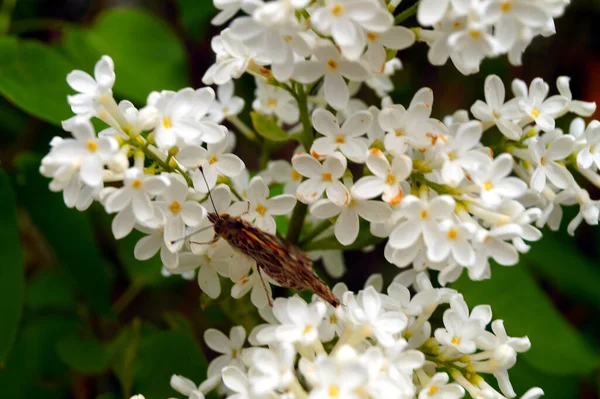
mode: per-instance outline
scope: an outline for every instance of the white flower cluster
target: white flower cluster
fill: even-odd
[[[432,30],[419,30],[419,38],[430,45],[428,60],[434,65],[443,65],[450,58],[459,71],[464,74],[477,73],[483,59],[507,53],[509,61],[514,65],[521,65],[522,54],[536,36],[549,36],[555,33],[554,19],[562,15],[569,0],[424,0],[419,1],[417,17],[420,24],[425,27],[432,26]]]
[[[182,376],[174,375],[171,380],[172,387],[189,398],[203,399],[205,394],[217,387],[229,398],[302,398],[321,399],[349,398],[456,399],[464,397],[466,392],[474,399],[498,399],[516,397],[508,376],[508,370],[516,364],[517,353],[529,350],[530,343],[527,337],[515,338],[507,335],[502,320],[492,320],[491,308],[486,305],[477,306],[470,311],[462,296],[452,289],[433,288],[425,274],[405,273],[399,275],[383,294],[371,285],[355,295],[340,284],[333,289],[343,300],[344,305],[334,309],[316,297],[309,304],[298,296],[277,299],[273,307],[261,312],[267,323],[254,328],[249,337],[250,347],[244,347],[246,334],[244,328],[239,326],[232,328],[229,337],[212,328],[205,332],[205,344],[220,355],[209,364],[206,380],[199,385]],[[432,316],[436,310],[450,305],[443,313],[443,325],[436,326]],[[485,373],[496,376],[501,394],[482,378]],[[540,388],[532,388],[521,399],[535,399],[544,394]],[[416,294],[411,297],[409,286],[414,286]],[[485,330],[491,321],[491,331]]]

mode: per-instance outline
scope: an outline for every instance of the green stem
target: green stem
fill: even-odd
[[[304,130],[300,136],[300,140],[306,151],[310,151],[314,138],[313,129],[309,113],[307,98],[307,95],[303,84],[296,84],[297,95],[296,98],[300,113],[300,119]],[[286,237],[287,241],[295,244],[298,242],[300,235],[308,209],[307,205],[298,201],[293,210],[293,211]]]
[[[286,237],[286,240],[291,243],[296,244],[298,241],[304,222],[305,217],[309,206],[301,202],[297,202],[293,210],[292,215]]]
[[[311,242],[314,238],[318,237],[321,233],[325,231],[332,226],[332,224],[330,220],[326,219],[320,223],[311,231],[299,242],[299,246],[302,247]]]
[[[232,115],[225,118],[241,133],[249,140],[253,142],[257,142],[258,144],[258,139],[256,133],[252,129],[236,116]]]
[[[418,1],[410,7],[399,14],[395,17],[394,24],[398,25],[410,17],[416,14],[418,9],[419,3],[419,1]]]
[[[117,299],[113,305],[114,310],[118,313],[121,313],[137,296],[141,292],[144,287],[144,283],[135,282],[130,285],[122,295]]]

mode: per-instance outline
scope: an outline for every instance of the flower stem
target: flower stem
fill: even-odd
[[[249,140],[253,142],[257,142],[258,144],[258,139],[256,133],[247,125],[235,115],[231,115],[225,119],[230,122],[233,126]]]
[[[309,243],[315,238],[330,227],[332,226],[332,224],[330,220],[326,219],[320,223],[311,231],[299,242],[299,246],[302,247]]]
[[[303,128],[300,140],[306,151],[309,151],[314,139],[312,124],[310,118],[307,99],[307,95],[303,84],[295,84],[297,92],[297,101],[300,112],[300,117]],[[297,202],[294,208],[286,237],[286,240],[292,243],[297,243],[302,229],[308,208],[306,204],[299,202]]]
[[[416,14],[418,9],[419,3],[419,1],[418,1],[410,7],[399,14],[395,17],[394,22],[395,25],[398,25],[410,17]]]

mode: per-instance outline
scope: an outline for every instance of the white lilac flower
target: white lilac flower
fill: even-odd
[[[312,205],[310,209],[313,216],[320,219],[328,219],[337,216],[334,229],[335,236],[342,245],[351,245],[359,235],[359,217],[373,223],[382,223],[388,219],[391,214],[391,208],[386,204],[380,201],[356,199],[347,190],[346,199],[343,203],[339,204],[326,199],[319,200]]]
[[[352,188],[352,193],[356,198],[365,199],[377,197],[383,193],[382,199],[391,205],[396,205],[402,201],[403,193],[400,184],[408,178],[412,171],[412,159],[405,155],[397,156],[393,158],[391,164],[380,150],[374,148],[370,150],[366,160],[366,164],[369,169],[374,175],[363,177],[356,182]]]
[[[503,154],[494,159],[492,164],[474,172],[470,176],[473,182],[479,186],[480,190],[481,199],[491,207],[495,207],[499,205],[504,198],[516,199],[523,195],[527,189],[527,184],[517,177],[510,177],[513,163],[513,157],[509,154]]]
[[[556,83],[559,93],[569,101],[567,108],[569,111],[583,117],[588,117],[594,114],[596,110],[596,102],[588,102],[577,100],[573,100],[572,94],[570,88],[570,78],[566,76],[562,76],[557,79],[557,83]]]
[[[539,128],[546,132],[555,128],[555,119],[559,114],[565,110],[568,105],[568,99],[560,95],[551,96],[550,98],[546,98],[548,94],[549,88],[548,84],[540,78],[536,78],[531,82],[527,96],[519,100],[519,108],[532,119],[533,119]]]
[[[278,215],[285,215],[291,212],[296,202],[296,198],[292,195],[288,194],[282,194],[269,198],[269,189],[260,176],[256,176],[250,180],[247,192],[247,201],[241,201],[233,204],[229,209],[228,213],[235,216],[239,216],[254,223],[259,228],[269,233],[275,234],[276,226],[273,216]]]
[[[188,200],[188,186],[181,175],[173,174],[169,175],[171,183],[168,190],[165,190],[162,196],[162,200],[155,202],[165,218],[164,236],[164,240],[171,252],[176,252],[182,247],[183,243],[181,240],[185,235],[186,226],[195,227],[206,217],[206,209],[197,202],[192,200]]]
[[[215,8],[219,9],[221,11],[211,20],[211,24],[216,25],[222,25],[233,17],[241,10],[249,15],[262,3],[258,0],[213,0]]]
[[[309,178],[302,182],[298,188],[296,194],[296,198],[301,202],[310,204],[319,199],[325,191],[328,198],[335,203],[344,203],[346,200],[346,195],[347,191],[345,187],[340,181],[346,170],[347,162],[345,157],[341,154],[337,152],[332,155],[328,156],[322,164],[312,156],[307,154],[297,154],[292,159],[292,164],[295,170],[303,176]]]
[[[303,300],[295,296],[284,300],[277,298],[273,304],[273,313],[279,324],[267,327],[261,330],[257,335],[257,339],[264,344],[276,342],[293,343],[297,342],[303,345],[309,345],[319,339],[319,328],[326,311],[326,306],[324,302],[318,300],[308,304]]]
[[[491,26],[478,22],[472,21],[468,21],[464,29],[453,32],[448,37],[448,44],[452,50],[456,55],[453,59],[458,59],[461,65],[463,70],[472,73],[479,71],[479,67],[484,58],[494,55],[499,51],[499,46],[498,41],[492,34],[492,30]]]
[[[424,0],[418,4],[417,18],[420,24],[426,26],[434,25],[441,21],[444,16],[451,6],[454,15],[464,15],[469,11],[470,5],[468,0],[444,0],[440,1],[432,0]]]
[[[362,138],[370,127],[372,122],[372,115],[367,111],[359,111],[351,115],[340,127],[336,118],[333,114],[325,110],[318,109],[313,114],[312,118],[315,129],[326,137],[320,137],[315,140],[310,151],[322,155],[332,155],[337,149],[351,161],[360,163],[363,162],[366,155],[367,149],[366,141]]]
[[[537,166],[534,171],[531,177],[530,185],[532,189],[538,192],[542,191],[546,185],[546,179],[559,188],[566,189],[572,184],[573,178],[565,166],[557,162],[567,157],[571,152],[573,145],[573,137],[568,135],[562,135],[551,141],[546,149],[546,140],[532,138],[529,145],[530,153],[533,160]]]
[[[294,99],[290,93],[279,87],[270,85],[265,83],[261,80],[257,79],[256,99],[253,101],[252,106],[254,110],[268,116],[275,115],[282,123],[291,124],[298,122],[299,118],[299,110]]]
[[[314,387],[308,399],[328,399],[343,398],[354,399],[359,398],[358,391],[363,389],[368,377],[367,369],[363,366],[356,362],[340,362],[325,356],[319,356],[314,365]]]
[[[378,73],[384,73],[387,61],[386,49],[399,50],[405,49],[413,45],[415,41],[415,34],[408,28],[400,26],[394,26],[383,32],[367,31],[365,35],[368,47],[364,57],[368,61],[372,71]]]
[[[200,385],[199,389],[205,392],[212,390],[217,386],[220,380],[222,370],[226,367],[243,367],[242,359],[242,350],[246,337],[246,330],[241,326],[236,326],[231,329],[228,337],[220,331],[215,329],[207,329],[204,334],[204,340],[209,348],[221,354],[210,362],[207,372],[208,379]]]
[[[438,154],[443,160],[443,165],[441,171],[441,176],[444,182],[452,186],[458,185],[465,177],[465,170],[472,170],[483,164],[489,162],[489,156],[482,152],[477,147],[479,146],[482,133],[481,123],[477,121],[472,121],[460,125],[457,130],[455,136],[448,139]]]
[[[112,97],[112,88],[115,82],[114,63],[110,56],[104,55],[96,64],[94,70],[94,78],[84,71],[78,70],[74,70],[67,75],[67,82],[71,88],[78,92],[78,94],[68,96],[68,101],[71,108],[74,113],[82,116],[89,117],[96,115],[100,108],[100,99],[104,96]]]
[[[486,102],[478,100],[471,106],[471,111],[476,118],[483,122],[491,122],[495,123],[501,133],[511,140],[518,140],[522,134],[522,128],[513,120],[519,120],[522,114],[514,103],[505,103],[505,92],[504,85],[498,76],[491,75],[486,78],[485,82],[484,91]]]
[[[142,169],[134,167],[127,170],[125,174],[122,187],[114,191],[104,199],[104,203],[107,213],[121,212],[125,207],[131,204],[132,210],[132,215],[140,224],[154,217],[155,213],[151,203],[151,199],[158,195],[162,194],[170,185],[170,180],[164,176],[145,175]]]
[[[433,245],[428,247],[427,255],[430,260],[434,262],[440,262],[445,260],[451,255],[454,260],[460,265],[465,266],[469,266],[475,264],[476,254],[470,242],[476,228],[474,224],[455,222],[451,220],[445,220],[440,223],[439,227],[440,233],[436,235],[436,239]]]
[[[400,205],[403,214],[406,220],[396,226],[391,233],[389,243],[395,248],[403,249],[408,248],[414,245],[418,238],[422,235],[425,243],[428,247],[432,247],[435,243],[440,233],[439,223],[450,219],[454,213],[455,203],[454,199],[447,195],[435,197],[430,200],[420,199],[411,195],[403,199]]]
[[[363,35],[363,29],[369,32],[380,33],[385,33],[393,26],[393,16],[379,2],[359,0],[332,0],[326,2],[325,6],[316,8],[311,15],[311,22],[316,30],[325,35],[332,37],[334,41],[342,50],[344,57],[354,61],[358,59],[362,53],[367,41],[367,35]]]
[[[232,80],[217,87],[217,98],[211,106],[208,112],[208,118],[217,123],[221,123],[225,118],[238,115],[244,109],[244,100],[240,97],[234,95],[235,86]]]
[[[231,296],[237,299],[251,292],[250,298],[253,305],[259,309],[268,305],[271,297],[271,284],[274,284],[273,280],[264,273],[259,270],[254,261],[247,261],[251,259],[244,255],[237,259],[238,265],[234,266],[236,270],[230,268],[230,276],[234,284],[231,291]],[[239,272],[245,269],[248,271],[240,277]],[[250,275],[250,269],[252,272]]]
[[[583,146],[577,154],[577,165],[581,168],[586,169],[590,168],[593,164],[600,169],[600,122],[594,120],[590,122],[585,130],[583,130],[583,119],[578,118],[573,121],[571,130],[573,130],[573,124],[577,125],[581,124],[581,128],[578,128],[584,142]],[[574,145],[579,146],[579,142]],[[569,131],[572,135],[573,132]]]
[[[205,397],[203,392],[196,386],[194,382],[187,378],[179,375],[172,375],[170,382],[171,387],[178,392],[188,397],[188,399],[204,399]]]
[[[154,126],[154,138],[158,147],[165,150],[175,146],[199,145],[203,142],[214,143],[221,141],[225,138],[226,129],[206,117],[215,98],[215,92],[210,88],[195,89],[187,88],[177,92],[167,91],[151,93],[148,98],[148,107],[152,107],[158,115],[156,126]]]
[[[455,383],[448,383],[449,377],[447,373],[436,373],[422,389],[419,393],[418,399],[458,399],[463,397],[465,392],[461,386]]]
[[[324,76],[324,92],[325,100],[335,109],[340,110],[345,108],[349,100],[349,89],[343,77],[356,81],[362,81],[366,79],[368,75],[367,71],[360,63],[344,60],[338,50],[330,42],[326,42],[317,46],[314,50],[314,59],[299,62],[295,64],[293,78],[299,82],[307,84],[312,83]]]
[[[201,193],[206,193],[215,186],[219,175],[234,177],[240,174],[245,167],[241,159],[233,154],[225,153],[228,144],[226,139],[212,144],[209,143],[206,148],[198,146],[189,146],[183,149],[176,155],[176,159],[188,168],[200,168],[203,170],[196,169],[192,170],[191,175],[194,183],[194,187]]]
[[[71,176],[73,175],[67,172],[78,170],[82,182],[91,187],[97,187],[103,185],[104,169],[104,165],[108,163],[117,153],[119,148],[118,142],[112,137],[97,137],[93,126],[88,120],[82,119],[76,119],[71,123],[63,124],[63,128],[72,134],[74,138],[67,138],[59,141],[53,146],[49,155],[49,163],[57,165],[62,170],[57,170],[56,173],[66,172]]]
[[[257,395],[264,395],[275,390],[283,390],[294,380],[294,363],[296,355],[293,345],[284,343],[273,345],[273,348],[251,348],[244,352],[244,362],[252,369],[250,379],[253,393]]]
[[[267,166],[267,170],[263,176],[264,177],[269,177],[275,183],[283,184],[284,188],[283,193],[296,195],[295,194],[302,180],[302,175],[296,171],[290,163],[290,162],[283,160],[277,160],[275,161],[270,161]]]

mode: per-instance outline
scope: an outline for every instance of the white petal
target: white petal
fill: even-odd
[[[286,194],[276,196],[267,200],[267,208],[269,213],[273,215],[282,215],[287,214],[291,212],[296,202],[296,198],[294,196]]]
[[[346,108],[349,98],[349,90],[341,74],[337,73],[329,72],[325,74],[324,85],[324,95],[326,100],[334,109],[341,110]]]
[[[363,201],[358,204],[357,209],[359,216],[366,220],[370,222],[378,223],[382,223],[388,220],[391,215],[392,211],[389,205],[385,203],[379,201],[367,200],[368,201]]]
[[[344,245],[349,245],[353,243],[356,239],[358,235],[359,231],[359,222],[358,215],[356,212],[349,210],[344,210],[339,216],[336,222],[334,229],[335,235],[339,242]]]
[[[220,284],[219,278],[216,272],[213,268],[208,265],[204,265],[199,268],[197,279],[200,287],[210,298],[217,298],[220,294],[221,289]]]

